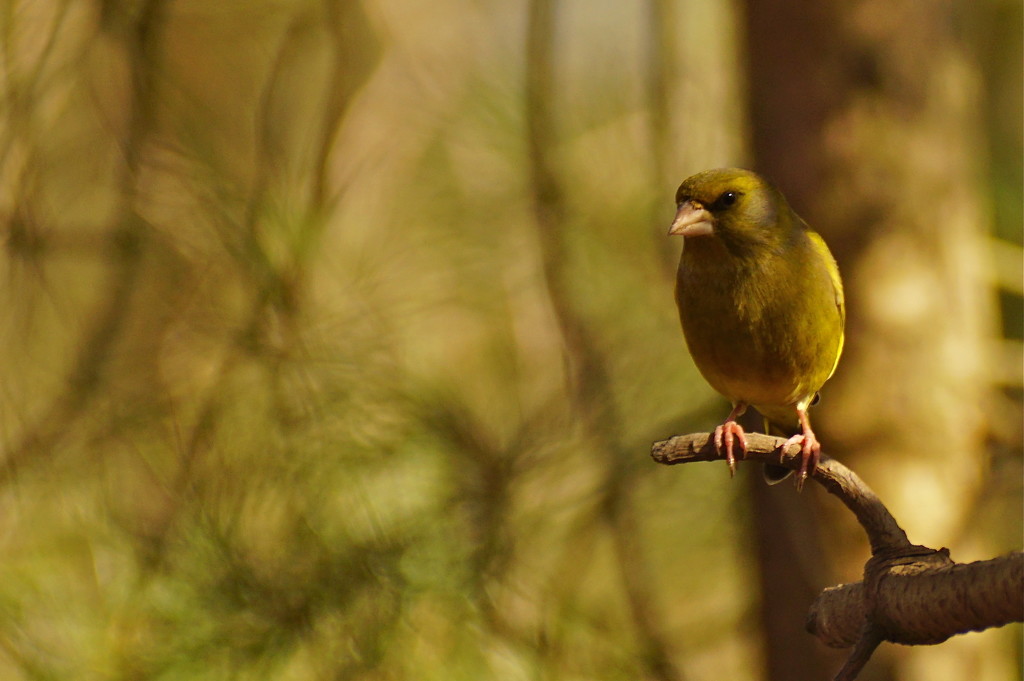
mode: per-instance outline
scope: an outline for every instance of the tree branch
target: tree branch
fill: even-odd
[[[824,455],[811,477],[842,501],[855,515],[867,534],[873,554],[911,546],[907,536],[875,494],[855,473],[834,459]],[[709,433],[697,433],[675,437],[652,444],[652,458],[659,463],[671,465],[699,461],[725,460],[724,456],[717,451]],[[800,467],[800,446],[795,444],[781,450],[787,439],[756,433],[746,433],[747,446],[746,459],[780,465],[796,470]]]
[[[824,456],[811,477],[851,510],[867,534],[873,554],[865,566],[863,582],[826,588],[810,607],[806,629],[831,647],[855,647],[836,680],[853,680],[880,641],[914,645],[939,643],[954,635],[1024,620],[1024,554],[1020,552],[986,561],[964,564],[952,562],[947,549],[935,549],[911,544],[906,535],[878,497],[855,473],[834,459]],[[725,459],[706,432],[673,437],[652,445],[652,459],[666,465]],[[748,432],[745,459],[778,464],[795,470],[800,467],[799,445],[782,449],[786,439]]]

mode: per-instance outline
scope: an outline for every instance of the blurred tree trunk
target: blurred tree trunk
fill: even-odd
[[[746,22],[753,152],[757,167],[774,180],[796,209],[825,236],[838,260],[847,286],[848,315],[846,352],[816,414],[826,452],[851,464],[877,490],[915,542],[943,547],[954,542],[975,495],[985,460],[985,406],[992,394],[985,359],[995,320],[984,278],[985,214],[976,188],[980,132],[975,107],[978,78],[959,41],[952,4],[935,2],[841,2],[748,0]],[[806,507],[817,500],[772,491],[756,494],[757,518],[780,518],[791,538],[778,538],[778,521],[760,527],[767,678],[793,680],[829,677],[813,642],[779,619],[792,617],[787,604],[804,601],[807,589],[825,586],[775,548],[813,533],[812,516],[838,511],[825,502],[819,512]],[[841,531],[830,530],[829,556],[839,559],[846,578],[867,558],[867,548],[855,527],[841,525]],[[934,679],[983,678],[971,655],[960,654],[960,664],[921,665],[914,677]],[[901,678],[893,649],[882,647],[863,678]],[[897,654],[906,660],[932,652],[906,649]],[[826,558],[818,554],[808,564],[822,566]],[[798,525],[784,520],[803,516]]]

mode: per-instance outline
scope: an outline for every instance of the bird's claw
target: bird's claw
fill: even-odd
[[[808,429],[803,433],[790,437],[782,447],[783,452],[791,445],[796,444],[801,446],[801,465],[795,477],[797,492],[801,491],[804,483],[808,477],[814,473],[820,460],[821,454],[821,446],[813,432]]]
[[[726,455],[726,460],[730,473],[730,477],[735,476],[736,466],[736,458],[734,454],[734,442],[738,440],[741,459],[745,453],[747,446],[744,430],[741,425],[734,421],[729,420],[715,428],[714,441],[717,453],[721,454],[724,444]]]

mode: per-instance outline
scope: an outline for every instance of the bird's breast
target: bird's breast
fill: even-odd
[[[766,405],[789,405],[813,395],[827,379],[834,364],[842,331],[829,281],[806,281],[807,273],[796,271],[787,262],[737,262],[720,253],[686,253],[685,248],[677,275],[676,298],[682,326],[688,347],[699,370],[712,387],[732,401]]]

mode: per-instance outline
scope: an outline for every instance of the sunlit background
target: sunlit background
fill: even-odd
[[[763,170],[831,243],[847,282],[847,353],[814,414],[825,450],[852,466],[880,494],[915,543],[949,547],[956,561],[985,560],[1022,546],[1022,206],[1021,5],[1016,0],[797,2],[473,0],[1,0],[0,5],[0,364],[0,679],[23,680],[765,680],[828,679],[845,658],[802,631],[807,606],[820,588],[859,578],[869,547],[847,512],[819,489],[766,488],[752,465],[730,481],[724,463],[662,468],[648,458],[651,441],[714,427],[729,408],[700,378],[685,350],[671,295],[680,242],[666,238],[677,183],[704,168],[738,164]],[[1021,678],[1021,627],[1017,624],[922,649],[882,646],[861,680],[1002,681]]]

